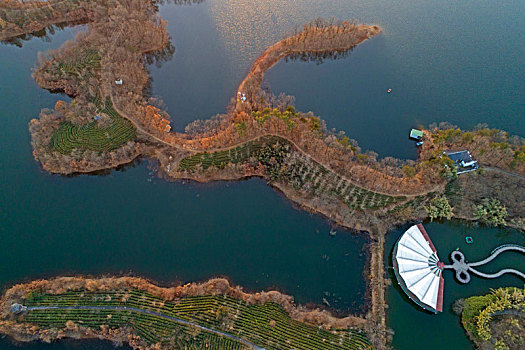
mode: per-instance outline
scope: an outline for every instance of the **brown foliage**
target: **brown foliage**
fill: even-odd
[[[335,328],[346,328],[352,326],[360,326],[364,325],[364,320],[351,316],[344,318],[336,318],[329,313],[318,309],[310,310],[303,307],[296,307],[292,297],[276,291],[265,291],[251,294],[244,292],[240,286],[231,286],[227,279],[215,278],[203,283],[191,283],[170,287],[160,287],[140,278],[132,277],[109,277],[96,279],[77,277],[60,277],[50,280],[38,280],[25,284],[18,284],[6,291],[0,302],[0,310],[2,319],[9,319],[10,315],[9,308],[15,302],[23,303],[25,296],[32,291],[37,291],[41,293],[61,294],[71,290],[106,291],[121,291],[137,289],[142,290],[168,301],[173,301],[187,296],[208,295],[224,295],[243,300],[250,304],[263,304],[269,302],[277,303],[296,320],[325,327],[326,329]],[[75,330],[79,327],[72,322],[65,326],[69,330]]]

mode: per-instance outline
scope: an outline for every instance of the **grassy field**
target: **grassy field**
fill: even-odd
[[[266,349],[370,349],[371,347],[365,335],[357,331],[345,330],[326,331],[291,319],[281,306],[271,302],[260,305],[250,305],[240,300],[225,296],[213,295],[186,297],[174,302],[166,302],[143,291],[132,290],[128,291],[98,292],[77,291],[56,295],[33,293],[23,302],[27,306],[123,306],[152,311],[192,322],[199,325],[236,336]],[[176,348],[237,349],[245,349],[246,345],[210,332],[155,316],[131,311],[103,310],[66,310],[55,309],[51,310],[34,310],[26,312],[23,317],[23,322],[35,323],[46,329],[54,328],[59,329],[64,328],[66,321],[70,320],[80,325],[97,329],[103,324],[111,328],[130,327],[139,335],[150,344],[158,343]]]
[[[179,165],[181,170],[207,169],[213,167],[221,169],[230,164],[241,164],[252,159],[265,165],[268,174],[272,180],[280,179],[292,185],[296,190],[300,190],[318,195],[323,194],[338,198],[351,208],[359,210],[370,209],[372,210],[390,206],[407,198],[403,196],[391,196],[374,192],[363,188],[356,185],[308,157],[296,152],[292,152],[289,143],[284,139],[274,136],[266,136],[245,143],[237,147],[227,150],[210,153],[199,153],[182,159]]]
[[[101,153],[110,151],[119,148],[136,137],[136,129],[130,122],[118,114],[113,108],[109,99],[104,104],[99,111],[106,114],[111,118],[111,124],[107,127],[99,127],[97,120],[88,124],[79,126],[68,122],[61,123],[59,129],[54,132],[51,139],[50,146],[54,149],[63,154],[69,154],[75,149],[95,151]]]

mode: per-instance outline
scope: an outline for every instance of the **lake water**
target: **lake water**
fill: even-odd
[[[330,237],[328,221],[295,208],[288,200],[268,187],[262,180],[200,184],[169,183],[152,177],[145,161],[104,176],[86,176],[66,177],[47,174],[32,158],[27,124],[44,107],[52,107],[57,99],[66,97],[52,94],[38,88],[30,76],[38,51],[58,47],[64,40],[72,38],[75,31],[66,30],[56,34],[50,44],[37,39],[25,43],[22,49],[11,46],[0,46],[0,74],[2,85],[0,104],[0,161],[2,165],[0,187],[0,244],[3,248],[0,257],[0,287],[4,289],[17,282],[63,274],[129,274],[147,277],[162,283],[201,281],[218,276],[227,276],[235,283],[253,291],[275,288],[295,296],[296,302],[321,304],[324,297],[338,310],[360,312],[365,288],[363,273],[366,257],[366,235],[353,235],[339,228],[336,237]],[[57,345],[56,349],[67,347],[86,347],[83,343],[69,342]],[[45,344],[24,345],[30,348],[51,348]],[[2,340],[0,348],[10,348],[10,341]],[[100,343],[90,343],[91,349]]]
[[[76,29],[56,33],[50,43],[35,39],[25,43],[23,49],[0,45],[0,243],[4,248],[0,258],[0,285],[3,289],[17,282],[61,274],[130,274],[144,276],[163,283],[204,280],[216,276],[225,276],[252,291],[274,287],[293,295],[298,303],[321,303],[323,296],[341,311],[358,311],[364,292],[365,236],[356,236],[339,229],[336,237],[329,237],[330,226],[326,220],[295,209],[291,203],[257,179],[233,183],[197,184],[167,183],[152,177],[144,161],[104,176],[63,177],[46,174],[32,158],[27,123],[45,107],[52,108],[57,99],[68,99],[39,89],[29,75],[38,51],[55,48],[74,35]],[[161,9],[176,48],[173,59],[159,68],[152,66],[152,95],[162,97],[178,131],[193,120],[224,112],[226,105],[257,55],[292,29],[319,16],[349,18],[383,26],[385,33],[359,46],[347,59],[317,65],[310,63],[281,63],[268,72],[267,81],[274,91],[296,95],[299,110],[312,110],[327,120],[329,127],[341,128],[363,145],[384,155],[415,156],[413,145],[405,136],[409,127],[444,119],[468,128],[481,121],[523,135],[525,128],[520,83],[524,80],[523,47],[525,6],[523,2],[455,1],[298,1],[214,0],[191,6],[164,5]],[[400,349],[419,349],[431,330],[438,328],[462,348],[471,347],[456,319],[449,311],[434,317],[414,308],[394,286],[388,292],[390,302],[389,321],[396,334],[394,345]],[[461,224],[432,224],[428,228],[442,259],[463,240],[466,229],[488,251],[501,242],[516,242],[519,234],[502,235],[503,231],[471,229]],[[484,293],[494,286],[522,283],[511,276],[488,282],[474,279],[468,286],[456,286],[451,276],[446,275],[445,302],[474,293]],[[27,349],[104,349],[112,346],[105,343],[64,342],[51,345],[38,344],[24,345]],[[0,348],[12,348],[10,341],[0,339]],[[389,249],[401,231],[389,235]],[[468,247],[464,251],[472,261],[479,256],[469,255]],[[394,90],[391,95],[384,94],[387,87]]]
[[[296,105],[300,111],[312,111],[327,121],[328,127],[344,131],[366,149],[374,150],[381,155],[414,158],[416,153],[413,143],[407,140],[407,131],[413,127],[447,120],[464,128],[471,128],[482,122],[524,137],[525,123],[523,103],[525,94],[521,86],[525,78],[525,46],[519,44],[525,39],[525,2],[516,0],[497,3],[489,0],[422,1],[418,0],[399,1],[315,0],[209,0],[202,4],[182,7],[164,6],[160,12],[167,20],[176,50],[173,60],[160,69],[152,68],[153,94],[162,96],[178,130],[183,130],[186,124],[196,119],[203,119],[222,112],[255,59],[268,46],[292,32],[293,28],[319,17],[357,20],[363,23],[379,24],[385,32],[360,46],[348,58],[318,66],[313,63],[280,63],[268,72],[266,81],[275,93],[283,92],[296,96]],[[388,88],[394,91],[390,94],[385,93]]]
[[[425,311],[410,300],[397,284],[392,268],[392,252],[394,244],[408,227],[406,226],[389,233],[385,250],[385,262],[392,284],[387,291],[387,299],[389,304],[388,317],[389,326],[395,331],[393,345],[395,349],[422,349],[424,344],[424,349],[432,350],[447,349],[470,349],[472,345],[465,335],[461,326],[459,317],[451,309],[455,300],[488,293],[492,289],[508,286],[523,287],[523,281],[512,275],[505,275],[497,279],[487,280],[471,275],[471,282],[464,285],[455,281],[454,270],[444,270],[444,295],[443,312],[436,315]],[[437,223],[426,223],[425,227],[438,252],[439,259],[446,264],[450,263],[449,256],[452,251],[458,248],[464,253],[467,260],[473,262],[481,260],[487,257],[493,249],[500,245],[511,242],[525,246],[525,235],[514,230],[500,229],[472,226],[454,221],[445,225]],[[504,268],[513,267],[523,271],[525,267],[523,254],[508,252],[502,254],[486,265],[478,269],[483,272],[494,273]],[[470,235],[473,239],[473,244],[467,244],[465,238]]]

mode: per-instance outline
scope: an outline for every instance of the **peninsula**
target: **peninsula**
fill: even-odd
[[[0,302],[0,332],[21,341],[42,340],[48,342],[66,337],[107,339],[117,343],[128,343],[135,349],[168,349],[188,347],[222,349],[287,349],[291,347],[305,349],[370,349],[370,343],[362,329],[364,321],[354,317],[338,318],[318,309],[310,310],[295,306],[292,298],[275,291],[248,294],[238,287],[232,287],[225,279],[213,279],[201,284],[188,284],[174,287],[162,288],[138,278],[61,278],[43,280],[14,286],[5,293]]]

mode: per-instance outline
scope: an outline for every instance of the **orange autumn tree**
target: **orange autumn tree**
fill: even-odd
[[[65,101],[59,100],[58,100],[55,105],[55,109],[57,112],[61,112],[65,110],[67,106],[67,103]]]
[[[145,116],[148,127],[149,125],[153,129],[160,132],[167,132],[171,129],[169,120],[168,120],[161,114],[162,112],[161,110],[151,105],[146,105],[146,114]]]

